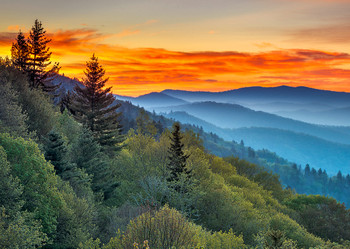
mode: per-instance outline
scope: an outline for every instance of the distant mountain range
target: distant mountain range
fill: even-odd
[[[187,123],[202,127],[204,131],[214,133],[228,141],[233,140],[239,142],[243,140],[245,145],[253,147],[255,149],[267,149],[276,153],[280,156],[303,165],[309,164],[313,167],[326,169],[329,174],[336,174],[340,170],[343,172],[350,172],[350,145],[332,142],[318,137],[292,131],[273,128],[252,127],[248,128],[227,129],[221,128],[191,115],[183,111],[177,112],[166,113],[165,117],[171,118],[185,124]],[[349,136],[350,129],[343,127],[340,131]]]
[[[223,128],[245,128],[256,127],[273,128],[292,131],[294,132],[307,134],[337,143],[350,144],[350,134],[343,131],[339,131],[336,127],[315,125],[282,117],[272,114],[259,111],[255,111],[236,104],[228,104],[212,102],[199,102],[190,104],[167,107],[154,108],[159,112],[180,111],[184,111],[193,116],[201,119],[216,126]]]
[[[128,97],[119,95],[115,95],[116,98],[120,100],[127,101],[131,102],[132,104],[141,106],[147,109],[153,108],[154,107],[165,106],[169,106],[180,105],[188,103],[188,102],[181,99],[176,98],[163,93],[152,92],[152,93],[144,95],[137,97]]]
[[[324,105],[324,104],[336,107],[343,107],[350,106],[350,93],[329,91],[303,87],[298,87],[281,86],[277,87],[253,87],[243,88],[222,92],[195,92],[175,90],[164,90],[163,93],[176,98],[182,99],[189,102],[210,101],[225,103],[252,104],[258,104],[274,102],[283,102],[301,104],[315,103]]]
[[[194,92],[174,90],[168,90],[158,93],[152,93],[136,97],[131,97],[115,95],[117,99],[130,102],[134,105],[146,108],[178,121],[202,127],[204,131],[214,133],[228,141],[234,140],[238,142],[242,139],[246,145],[258,149],[266,148],[291,161],[304,165],[308,163],[313,167],[326,169],[328,173],[335,174],[341,169],[344,173],[350,172],[350,93],[325,91],[303,87],[290,87],[282,86],[272,88],[252,87],[217,93],[205,92]],[[57,78],[57,82],[61,82],[61,92],[65,92],[74,88],[75,84],[82,84],[78,81],[61,76]],[[316,125],[311,123],[335,124],[348,126],[339,127],[326,125]]]
[[[237,104],[258,111],[262,111],[301,121],[317,124],[328,125],[337,125],[346,126],[350,125],[350,93],[329,91],[303,87],[295,87],[281,86],[268,88],[260,87],[251,87],[222,92],[196,92],[177,90],[165,90],[160,93],[151,93],[134,98],[122,96],[116,96],[123,100],[127,100],[134,104],[138,105],[150,110],[156,107],[161,107],[185,104],[182,102],[190,103],[208,101],[223,103]]]

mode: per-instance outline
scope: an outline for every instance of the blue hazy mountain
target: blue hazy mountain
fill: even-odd
[[[236,103],[257,111],[262,111],[279,115],[290,118],[315,124],[334,125],[350,125],[349,119],[350,115],[350,93],[329,91],[303,87],[295,87],[282,86],[278,87],[251,87],[215,93],[209,92],[195,92],[176,90],[166,90],[162,93],[191,102],[212,101],[220,103]]]
[[[116,98],[124,101],[128,101],[135,105],[138,105],[148,109],[155,107],[162,106],[171,106],[180,105],[188,103],[188,102],[181,99],[176,98],[163,93],[162,93],[153,92],[148,94],[142,95],[138,97],[130,97],[119,95],[114,95]]]
[[[324,104],[334,107],[343,107],[350,106],[350,93],[329,91],[316,89],[305,87],[298,87],[281,86],[277,87],[250,87],[221,92],[195,92],[176,90],[165,90],[161,92],[170,96],[184,100],[189,102],[210,101],[225,103],[256,103],[283,102],[301,104],[311,103],[323,105]]]
[[[331,108],[326,110],[320,111],[311,111],[307,109],[303,109],[286,111],[275,111],[274,113],[280,116],[287,117],[298,120],[310,123],[326,125],[330,124],[334,125],[345,126],[350,126],[350,107],[344,107],[342,108]]]
[[[193,103],[184,105],[160,108],[156,109],[158,111],[168,112],[173,111],[185,111],[189,114],[212,124],[221,128],[241,128],[258,127],[273,128],[292,131],[299,133],[303,133],[321,138],[330,141],[338,143],[350,144],[350,134],[336,127],[315,125],[287,118],[280,117],[280,116],[260,111],[255,111],[239,105],[233,104],[228,104],[212,102],[201,102],[197,103]]]
[[[202,127],[205,132],[210,132],[214,133],[228,141],[233,140],[239,142],[243,140],[246,146],[250,146],[255,149],[267,149],[274,152],[290,161],[293,161],[303,165],[309,164],[313,167],[326,169],[329,174],[336,174],[340,170],[343,172],[350,172],[350,145],[346,145],[332,142],[314,136],[282,129],[253,127],[249,128],[227,129],[220,128],[207,122],[182,111],[183,112],[171,112],[165,115],[166,117],[171,118],[182,123],[186,123]],[[349,132],[346,128],[343,133]]]

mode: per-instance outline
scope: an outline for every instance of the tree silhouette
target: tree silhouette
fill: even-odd
[[[16,42],[12,44],[11,53],[12,61],[15,67],[25,72],[27,72],[28,69],[29,49],[26,39],[24,35],[20,30],[16,38]]]
[[[182,137],[180,131],[180,124],[176,121],[173,126],[172,136],[170,137],[171,141],[171,145],[168,151],[169,157],[168,156],[169,162],[167,166],[170,172],[170,175],[167,180],[170,182],[179,181],[181,174],[186,174],[189,178],[191,171],[186,168],[186,162],[189,156],[184,154],[183,149],[184,145],[181,141]]]
[[[84,87],[76,86],[74,90],[71,109],[73,110],[74,117],[81,123],[87,127],[92,133],[97,142],[102,146],[103,151],[109,154],[120,149],[120,145],[123,140],[123,136],[121,134],[121,127],[118,121],[118,117],[122,114],[115,111],[120,107],[120,104],[113,104],[115,100],[114,96],[110,92],[112,87],[104,88],[105,84],[108,80],[108,78],[104,78],[105,71],[98,61],[98,58],[93,55],[90,61],[86,62],[87,67],[85,73],[84,71],[86,77],[83,82]]]

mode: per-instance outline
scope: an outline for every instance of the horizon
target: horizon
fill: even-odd
[[[350,93],[350,92],[342,91],[327,90],[323,89],[315,88],[304,86],[292,86],[284,85],[281,85],[277,86],[270,87],[266,86],[253,86],[243,87],[232,89],[221,91],[205,91],[197,90],[199,91],[192,90],[194,91],[189,90],[177,89],[165,89],[158,91],[154,91],[143,94],[142,94],[135,96],[122,95],[114,93],[112,94],[117,96],[126,97],[137,98],[141,96],[147,95],[153,93],[162,93],[165,91],[180,91],[198,93],[220,93],[233,91],[242,89],[253,88],[278,88],[282,87],[295,88],[306,88],[314,90],[325,91],[333,92],[338,93]]]
[[[325,90],[350,92],[350,51],[347,19],[350,12],[350,6],[347,0],[313,0],[309,1],[297,0],[254,0],[247,2],[220,0],[220,2],[191,0],[184,2],[135,0],[134,2],[105,0],[97,2],[84,2],[84,8],[79,8],[83,1],[63,1],[59,3],[52,1],[36,0],[37,5],[20,0],[15,4],[11,1],[5,0],[2,6],[4,13],[0,27],[0,57],[10,56],[10,48],[19,30],[28,33],[36,18],[41,21],[49,38],[53,40],[48,44],[52,53],[51,62],[59,62],[62,67],[60,72],[70,77],[82,78],[86,63],[94,52],[99,58],[109,80],[106,86],[113,86],[112,92],[120,95],[137,96],[170,88],[194,91],[209,91],[216,92],[251,86],[273,87],[282,85],[310,87]]]

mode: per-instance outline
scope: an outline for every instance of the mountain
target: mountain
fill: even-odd
[[[246,128],[234,129],[229,133],[232,139],[237,141],[244,140],[245,145],[253,147],[255,149],[261,149],[265,148],[276,153],[280,156],[286,158],[287,160],[294,161],[303,165],[309,164],[313,167],[326,169],[329,174],[334,175],[340,170],[343,172],[350,172],[350,145],[335,143],[310,135],[278,129],[254,127],[250,128]]]
[[[222,138],[226,140],[232,140],[231,136],[229,136],[230,129],[225,129],[221,128],[203,120],[193,116],[184,111],[174,111],[176,112],[164,113],[163,112],[164,117],[178,121],[184,124],[188,124],[197,126],[207,132],[215,133],[216,134]]]
[[[292,111],[279,111],[275,112],[275,114],[283,117],[287,117],[306,122],[311,123],[325,125],[329,125],[350,126],[350,106],[348,107],[340,108],[336,108],[320,111],[312,111],[305,109],[296,110]]]
[[[164,116],[181,122],[191,124],[202,127],[205,132],[210,132],[214,133],[228,141],[239,141],[243,140],[246,146],[250,146],[256,150],[265,149],[276,152],[278,155],[302,165],[310,164],[312,167],[325,169],[332,175],[336,174],[340,169],[343,172],[350,172],[350,145],[346,145],[332,142],[313,136],[286,130],[270,128],[253,127],[249,128],[227,129],[220,128],[184,112],[171,112]]]
[[[63,75],[58,75],[50,82],[55,85],[59,85],[60,84],[59,92],[61,93],[65,93],[69,91],[73,91],[73,90],[76,85],[83,86],[83,85],[80,81],[76,79],[72,79],[67,77]]]
[[[188,102],[181,99],[176,98],[163,93],[162,93],[153,92],[148,94],[142,95],[138,97],[130,97],[118,95],[115,95],[116,98],[120,100],[127,101],[131,102],[132,104],[141,106],[147,109],[150,109],[154,107],[163,106],[169,106],[180,105],[188,103]]]
[[[207,101],[212,101],[224,103],[239,103],[258,104],[276,102],[285,102],[301,104],[310,103],[314,103],[323,105],[324,104],[336,107],[343,107],[350,106],[350,93],[329,91],[316,89],[305,87],[298,87],[281,86],[277,87],[251,87],[243,88],[222,92],[195,92],[175,90],[165,90],[161,93],[190,102]]]
[[[288,130],[299,133],[303,133],[314,136],[337,143],[350,144],[350,134],[336,127],[315,125],[287,118],[285,118],[272,114],[259,111],[255,111],[236,104],[228,104],[212,102],[202,102],[198,103],[195,103],[177,106],[160,108],[156,108],[156,111],[170,112],[171,111],[185,111],[189,114],[221,128],[227,128],[260,127],[281,129],[284,130]]]

